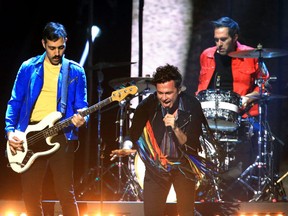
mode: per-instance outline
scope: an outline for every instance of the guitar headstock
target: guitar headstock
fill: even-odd
[[[112,101],[120,101],[124,99],[129,95],[135,95],[137,93],[138,89],[138,87],[133,85],[130,86],[125,88],[118,89],[120,90],[113,91],[111,95]]]

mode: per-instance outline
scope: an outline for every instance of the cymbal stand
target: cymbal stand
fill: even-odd
[[[117,178],[114,175],[110,170],[111,168],[115,166],[115,164],[111,165],[109,168],[104,170],[104,157],[105,145],[103,145],[101,135],[101,109],[98,110],[97,119],[98,123],[97,124],[97,163],[95,168],[90,168],[90,169],[85,176],[81,177],[80,183],[81,184],[77,187],[81,189],[79,193],[78,197],[82,197],[85,193],[90,191],[93,190],[94,194],[99,195],[100,195],[100,200],[102,205],[103,199],[103,188],[104,184],[110,190],[114,193],[116,193],[112,185],[111,185],[103,179],[104,175],[109,174],[116,182]],[[98,91],[98,100],[100,103],[103,92],[103,88],[102,90],[101,84],[104,78],[101,67],[97,72],[98,80],[97,93]],[[84,185],[84,189],[81,188],[81,185]]]
[[[123,146],[124,137],[123,136],[123,125],[125,121],[126,117],[126,107],[127,99],[119,102],[120,109],[119,110],[120,114],[119,115],[119,120],[116,121],[117,124],[119,124],[119,135],[116,140],[117,140],[119,144],[118,148],[121,149]],[[118,157],[118,162],[115,162],[114,165],[115,166],[118,168],[118,179],[117,184],[118,182],[117,189],[117,194],[121,194],[123,192],[122,188],[123,184],[122,177],[122,169],[126,168],[125,167],[124,163],[122,161],[122,157]]]
[[[123,201],[126,197],[130,201],[131,195],[138,201],[142,199],[141,194],[140,186],[134,179],[128,168],[122,161],[122,157],[118,157],[118,162],[115,163],[118,168],[118,186],[117,193],[119,194],[123,193],[119,201]],[[124,138],[123,134],[123,129],[124,123],[126,119],[127,113],[127,101],[129,101],[129,97],[128,99],[120,101],[119,103],[120,107],[120,110],[119,121],[117,121],[119,124],[119,137],[117,138],[119,145],[119,149],[123,148]],[[122,177],[126,177],[126,181],[124,186]]]
[[[122,149],[123,145],[123,126],[125,119],[125,114],[124,109],[126,112],[125,108],[126,104],[126,100],[123,100],[119,102],[120,107],[120,111],[119,128],[119,138],[118,136],[119,149]],[[122,166],[124,165],[122,161],[122,157],[118,157],[118,189],[118,193],[121,193],[122,191]]]
[[[138,181],[135,180],[133,175],[132,174],[126,166],[124,166],[123,169],[125,175],[127,180],[126,183],[126,185],[124,187],[124,191],[122,196],[120,199],[120,201],[124,201],[126,196],[126,200],[130,201],[131,199],[131,194],[137,202],[143,200],[143,190],[139,184]]]
[[[101,155],[102,150],[102,146],[101,129],[101,110],[99,109],[97,113],[97,173],[96,180],[99,180],[100,182],[100,187],[98,183],[97,188],[97,192],[99,192],[101,196],[101,201],[102,199],[102,191],[103,187],[102,180],[103,168],[102,166],[103,162],[102,153]],[[101,84],[103,82],[104,78],[103,72],[100,68],[97,72],[98,80],[97,93],[98,91],[98,102],[100,102],[102,97],[103,91]]]
[[[267,117],[267,102],[263,96],[263,92],[265,84],[263,77],[268,74],[263,74],[263,61],[260,51],[260,56],[258,59],[260,69],[262,73],[260,77],[257,81],[257,85],[259,86],[259,109],[258,107],[259,114],[259,118],[258,145],[258,154],[254,163],[247,168],[240,176],[237,180],[245,186],[254,193],[253,198],[249,201],[259,201],[263,196],[265,192],[270,192],[270,196],[269,199],[271,199],[271,195],[274,196],[273,191],[270,191],[274,186],[273,157],[273,148],[272,144],[273,138],[268,126]],[[251,184],[256,180],[256,186]],[[252,170],[256,169],[255,174]],[[269,153],[267,150],[269,147]]]

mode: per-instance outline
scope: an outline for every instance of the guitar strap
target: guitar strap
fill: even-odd
[[[67,59],[63,57],[62,65],[63,73],[62,81],[61,96],[61,112],[63,115],[66,111],[67,98],[68,84],[69,68],[69,63],[68,59]]]

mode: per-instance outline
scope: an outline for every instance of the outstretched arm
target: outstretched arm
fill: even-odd
[[[123,148],[121,149],[112,150],[110,155],[111,157],[110,161],[111,160],[112,161],[117,157],[124,157],[129,155],[133,153],[136,153],[137,150],[133,149],[132,150],[133,144],[131,141],[132,140],[126,139],[128,140],[125,140],[123,144]]]

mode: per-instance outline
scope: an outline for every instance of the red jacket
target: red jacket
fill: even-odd
[[[259,87],[255,84],[255,80],[260,77],[260,71],[258,65],[258,58],[236,58],[232,57],[232,65],[233,87],[233,91],[241,96],[243,96],[253,91],[259,91]],[[199,78],[198,91],[197,89],[196,95],[201,91],[207,89],[210,82],[212,78],[215,68],[215,62],[214,55],[218,47],[214,46],[206,49],[202,53],[200,57],[200,64],[201,68]],[[238,41],[237,43],[237,47],[236,51],[250,50],[255,48],[240,44]],[[250,110],[249,114],[253,116],[258,115],[258,105],[254,105]],[[246,118],[246,115],[242,116]]]

